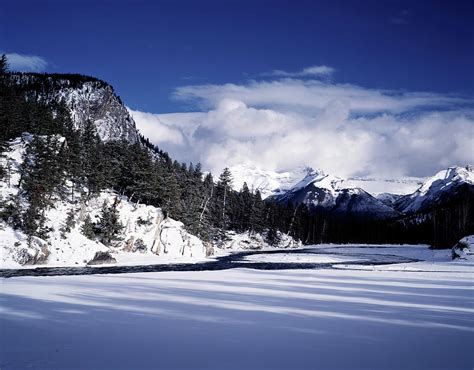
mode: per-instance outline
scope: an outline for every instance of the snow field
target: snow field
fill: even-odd
[[[23,368],[59,369],[82,368],[111,369],[150,368],[277,369],[353,368],[392,369],[408,368],[419,369],[470,369],[474,364],[472,348],[474,343],[473,267],[466,272],[310,270],[259,271],[243,269],[197,272],[173,272],[91,276],[26,277],[1,280],[0,359],[2,369]]]

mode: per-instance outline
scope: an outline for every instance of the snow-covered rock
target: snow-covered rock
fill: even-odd
[[[463,238],[452,248],[452,257],[453,259],[457,259],[470,260],[474,262],[474,235],[470,235]]]
[[[106,191],[93,198],[86,204],[82,203],[78,205],[63,201],[56,201],[54,206],[46,211],[46,226],[52,229],[47,239],[33,238],[33,243],[28,243],[27,237],[20,230],[14,230],[6,224],[1,224],[0,231],[0,266],[4,268],[19,267],[23,265],[44,264],[51,266],[83,266],[88,264],[111,263],[115,259],[126,264],[129,255],[133,261],[133,254],[140,254],[142,262],[148,259],[148,263],[157,263],[178,260],[192,261],[205,259],[207,251],[206,247],[200,239],[186,232],[182,223],[171,219],[165,219],[163,213],[160,208],[132,203],[125,197],[120,197],[112,191]],[[93,221],[99,216],[104,202],[112,204],[116,198],[120,199],[117,207],[119,214],[119,220],[124,227],[111,244],[106,246],[98,239],[90,240],[81,233],[81,228],[87,215],[91,217]],[[75,218],[75,224],[71,231],[64,233],[62,228],[66,221],[67,215],[70,210],[74,210]],[[97,258],[98,253],[109,253],[113,259]]]
[[[248,232],[243,233],[227,232],[227,239],[221,247],[220,245],[220,249],[225,250],[253,250],[273,248],[293,248],[302,247],[302,242],[294,240],[291,236],[278,232],[278,243],[272,246],[267,242],[262,234],[257,233],[253,233],[249,234]]]
[[[100,251],[95,253],[94,257],[86,264],[90,266],[93,265],[109,264],[113,264],[117,262],[115,258],[112,256],[110,252],[106,251],[104,252]]]
[[[49,102],[63,101],[69,109],[76,128],[81,128],[89,120],[95,123],[99,136],[103,141],[116,140],[125,140],[134,143],[140,139],[133,119],[119,97],[116,95],[112,86],[105,82],[94,78],[74,75],[56,75],[52,74],[47,77],[34,74],[19,74],[13,76],[27,88],[31,86],[38,90],[38,85],[43,86],[42,93],[37,94],[42,99]],[[43,87],[47,85],[47,90]]]
[[[413,193],[400,198],[395,204],[396,208],[403,213],[410,213],[419,211],[428,208],[442,199],[442,197],[450,193],[454,193],[456,189],[463,185],[474,186],[474,169],[471,165],[464,167],[451,167],[445,170],[440,171],[434,176],[428,179]]]

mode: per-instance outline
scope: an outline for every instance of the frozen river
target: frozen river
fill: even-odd
[[[398,253],[402,247],[372,246],[355,245],[338,248],[334,246],[325,248],[312,247],[300,249],[290,249],[263,251],[255,250],[230,253],[205,262],[125,266],[121,265],[85,267],[40,267],[28,269],[0,269],[0,277],[29,276],[85,275],[96,274],[105,274],[176,271],[206,271],[223,270],[242,267],[264,270],[302,269],[325,269],[347,264],[356,265],[382,265],[403,263],[419,261],[418,255],[412,256]],[[415,246],[410,248],[427,248]]]

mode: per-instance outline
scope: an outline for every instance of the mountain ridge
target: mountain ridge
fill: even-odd
[[[473,167],[469,165],[465,167],[453,166],[440,171],[433,176],[425,178],[420,184],[420,178],[384,179],[354,177],[345,179],[333,175],[329,175],[319,169],[315,170],[307,166],[301,166],[298,171],[282,173],[285,182],[282,186],[277,183],[279,173],[252,168],[250,172],[261,177],[252,179],[251,183],[273,184],[272,190],[267,186],[264,190],[265,200],[284,204],[291,203],[295,205],[304,204],[312,211],[324,210],[333,214],[372,217],[378,219],[387,219],[400,217],[435,207],[440,201],[449,202],[450,191],[454,191],[459,184],[474,185],[474,174]],[[386,192],[373,194],[356,185],[377,182],[378,187],[388,184],[397,186],[401,183],[405,188],[405,194],[396,194]],[[246,180],[241,177],[248,173],[245,168],[242,164],[237,171],[240,184]],[[295,173],[304,176],[297,182]],[[269,176],[272,181],[265,182],[265,176]],[[417,184],[417,188],[410,192],[414,188]],[[236,167],[231,167],[231,171]]]
[[[326,173],[320,169],[314,169],[310,166],[306,165],[298,166],[294,170],[278,171],[265,170],[254,165],[247,165],[243,164],[229,167],[234,179],[235,190],[239,190],[245,181],[250,188],[257,189],[262,193],[262,199],[288,190],[313,172],[324,174]],[[391,194],[404,195],[414,193],[426,178],[411,177],[395,178],[359,177],[350,177],[344,178],[337,176],[333,176],[340,181],[342,186],[346,188],[360,188],[372,195],[376,197],[381,194],[387,193]]]
[[[409,195],[404,196],[397,200],[394,205],[400,211],[404,213],[413,213],[432,207],[434,203],[439,202],[442,195],[455,189],[459,186],[463,184],[474,186],[474,169],[470,164],[464,167],[458,166],[452,166],[446,169],[440,171],[433,176],[427,179],[418,190]]]

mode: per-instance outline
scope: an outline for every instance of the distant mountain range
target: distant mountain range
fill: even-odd
[[[250,165],[240,165],[230,167],[233,177],[234,189],[239,190],[245,181],[251,190],[259,190],[263,199],[289,190],[302,180],[311,181],[311,177],[317,175],[330,176],[325,174],[322,170],[315,170],[308,166],[300,166],[293,170],[279,172],[266,170]],[[354,177],[344,178],[333,176],[331,178],[339,183],[339,187],[346,188],[360,188],[374,196],[383,198],[385,193],[390,194],[403,195],[410,194],[417,190],[425,180],[425,178],[409,177],[398,179],[366,177]]]
[[[416,178],[391,179],[357,178],[344,179],[336,176],[326,174],[321,170],[315,170],[309,167],[302,167],[290,172],[281,173],[259,170],[253,167],[239,166],[230,168],[235,180],[234,185],[238,186],[244,182],[251,188],[259,190],[265,199],[279,203],[304,204],[312,211],[324,211],[340,215],[367,217],[375,219],[389,219],[426,210],[449,201],[450,196],[455,194],[461,187],[474,187],[474,172],[473,167],[451,167],[436,174],[426,179]]]

